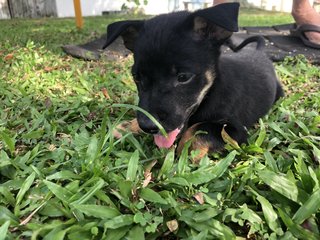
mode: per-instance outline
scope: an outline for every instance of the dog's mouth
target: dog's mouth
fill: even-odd
[[[174,143],[182,128],[177,128],[167,133],[167,137],[163,136],[161,133],[155,134],[154,135],[154,141],[156,145],[160,148],[170,148]]]
[[[156,134],[153,135],[155,144],[160,148],[170,148],[174,143],[181,133],[183,133],[185,124],[181,124],[181,126],[167,133],[167,137],[163,136],[160,132]],[[187,116],[189,116],[185,119],[184,123],[188,122],[189,119],[192,114],[196,111],[197,107],[196,105],[193,106],[187,110]]]

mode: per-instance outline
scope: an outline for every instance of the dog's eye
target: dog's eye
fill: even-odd
[[[177,77],[177,81],[181,83],[185,83],[189,81],[190,80],[192,80],[195,75],[192,73],[179,73]]]

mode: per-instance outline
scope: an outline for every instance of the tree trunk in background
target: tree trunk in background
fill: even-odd
[[[7,0],[0,0],[0,19],[9,19],[10,17],[9,7],[8,4]]]
[[[14,18],[31,18],[48,17],[57,16],[56,2],[53,0],[7,0],[9,4],[11,12],[11,17]]]

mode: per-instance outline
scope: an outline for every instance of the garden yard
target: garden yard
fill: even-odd
[[[61,50],[61,45],[73,43],[84,43],[104,33],[107,24],[130,16],[85,17],[85,27],[82,31],[75,30],[74,19],[1,20],[0,26],[0,239],[75,239],[132,239],[299,239],[320,239],[319,225],[320,215],[320,75],[319,66],[312,65],[302,56],[287,59],[274,65],[287,95],[275,105],[270,113],[260,121],[250,132],[249,143],[240,147],[230,140],[227,144],[227,152],[211,154],[194,165],[190,160],[187,145],[179,157],[175,156],[174,150],[160,150],[155,147],[152,137],[147,135],[135,136],[129,133],[117,141],[111,134],[115,126],[122,120],[131,119],[134,115],[134,110],[117,104],[137,104],[136,88],[130,74],[131,56],[114,61],[97,61],[88,62],[67,56]],[[242,9],[240,16],[240,26],[281,24],[292,22],[291,15]]]

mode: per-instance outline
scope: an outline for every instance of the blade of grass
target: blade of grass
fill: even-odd
[[[177,170],[178,174],[182,174],[184,173],[188,162],[188,158],[189,148],[191,144],[191,140],[189,140],[184,146],[181,154],[179,158],[177,166]]]
[[[1,131],[0,134],[0,139],[2,139],[2,140],[7,146],[11,154],[13,154],[15,150],[15,139],[10,137],[10,136],[3,131]]]
[[[103,187],[105,183],[103,179],[99,178],[99,179],[95,184],[93,187],[91,187],[89,191],[79,199],[71,203],[72,204],[82,204],[86,202],[98,191]]]
[[[104,223],[104,227],[108,229],[116,229],[133,224],[133,215],[119,215],[121,216],[117,216],[110,220],[109,220]]]
[[[85,159],[86,159],[86,163],[89,165],[95,165],[95,160],[97,156],[98,148],[98,140],[95,134],[91,138],[90,142],[88,146]]]
[[[25,194],[30,188],[32,184],[34,181],[36,175],[34,171],[30,176],[27,177],[27,178],[22,185],[17,195],[16,207],[17,206],[18,206],[22,200]]]
[[[204,168],[200,168],[197,170],[187,174],[184,174],[183,177],[188,180],[189,183],[196,185],[207,183],[222,176],[223,174],[228,168],[234,159],[237,154],[237,150],[234,150],[228,154],[225,158],[220,160],[217,164],[213,166],[209,166]]]
[[[139,152],[140,151],[136,150],[135,151],[132,155],[129,161],[128,166],[126,177],[127,180],[134,181],[136,180],[138,167],[139,159]]]
[[[258,170],[258,175],[262,181],[272,188],[273,189],[284,196],[293,201],[299,203],[298,193],[299,195],[299,193],[297,185],[286,177],[282,175],[278,174],[266,169],[263,170],[259,171]]]
[[[174,161],[174,157],[175,153],[174,149],[171,149],[167,154],[160,170],[157,178],[159,180],[163,174],[164,175],[167,176],[172,169]]]
[[[43,181],[50,191],[59,199],[64,202],[68,203],[70,198],[72,197],[73,193],[65,188],[59,185],[49,181],[45,180],[43,180]]]
[[[84,204],[73,204],[72,207],[80,211],[86,215],[95,217],[96,218],[106,219],[110,219],[120,215],[121,213],[117,210],[114,208],[112,208],[105,206],[90,204],[82,205]]]
[[[320,236],[318,236],[315,234],[305,229],[301,226],[293,222],[292,220],[282,209],[278,208],[279,215],[284,223],[290,231],[294,236],[300,239],[311,240],[315,240],[320,239]]]
[[[9,220],[5,222],[0,228],[0,240],[5,240],[7,236],[7,232],[10,225],[10,221]]]
[[[263,119],[259,119],[260,129],[258,137],[256,141],[255,142],[256,145],[260,147],[262,144],[266,136],[266,129],[264,124],[262,120]]]
[[[149,188],[142,188],[140,192],[140,197],[147,201],[155,203],[166,204],[167,204],[167,201],[163,198],[162,198],[160,194]]]
[[[320,189],[319,189],[313,193],[309,198],[297,211],[294,215],[292,219],[292,220],[298,224],[302,224],[305,220],[309,218],[311,215],[316,214],[320,207]]]
[[[267,223],[271,230],[272,230],[280,235],[284,234],[283,233],[280,227],[278,220],[278,216],[271,203],[264,197],[259,194],[251,188],[249,186],[250,191],[256,195],[259,202],[262,208],[263,213]]]
[[[274,172],[279,172],[279,170],[276,162],[272,155],[269,151],[265,151],[264,154],[265,159],[266,163],[266,165],[270,167]]]
[[[131,240],[143,240],[145,239],[144,232],[143,228],[140,226],[135,226],[129,231],[128,236],[126,239]]]
[[[8,210],[9,209],[3,206],[0,206],[0,222],[4,222],[8,220],[9,220],[12,224],[17,225],[19,224],[19,220],[12,212]]]

